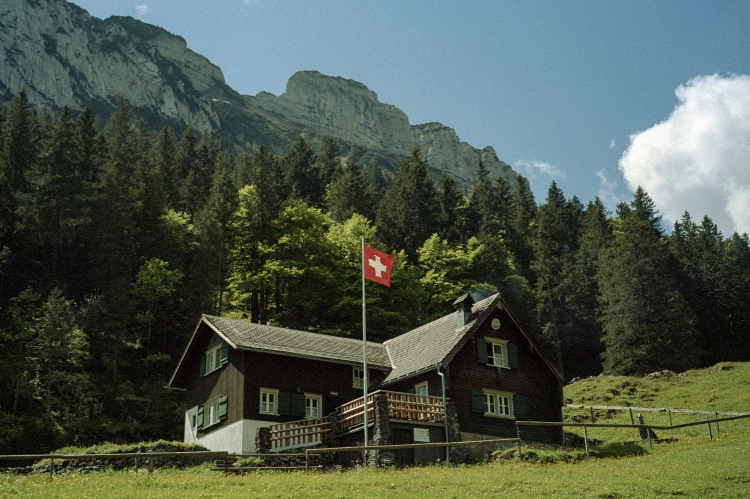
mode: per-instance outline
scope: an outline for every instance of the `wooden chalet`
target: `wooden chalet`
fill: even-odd
[[[363,441],[363,388],[362,341],[203,315],[170,380],[169,387],[186,391],[185,442],[197,442],[212,450],[226,450],[232,453],[288,450],[313,445],[352,445]],[[368,342],[367,353],[370,384],[368,400],[371,442],[400,444],[421,441],[469,440],[516,437],[515,420],[561,421],[563,377],[498,293],[475,304],[468,294],[454,302],[455,312],[383,343]],[[529,441],[562,444],[562,430],[558,427],[527,427],[522,437]],[[416,451],[395,456],[400,462],[409,464],[437,457]]]

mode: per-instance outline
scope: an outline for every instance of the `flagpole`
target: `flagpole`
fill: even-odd
[[[364,446],[368,447],[368,377],[367,360],[366,323],[366,308],[365,285],[365,263],[364,238],[362,235],[361,242],[362,266],[362,312],[363,344],[363,357],[364,385],[363,390],[364,394],[363,398],[364,404]],[[364,451],[364,466],[367,467],[367,450]]]

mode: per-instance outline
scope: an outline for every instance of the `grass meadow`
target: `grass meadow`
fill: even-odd
[[[211,470],[209,464],[185,470],[168,469],[137,473],[133,470],[85,474],[39,475],[0,474],[0,497],[69,498],[217,498],[236,497],[281,498],[475,498],[509,496],[528,498],[543,497],[574,498],[658,498],[675,497],[710,498],[750,498],[750,418],[719,423],[719,433],[711,441],[705,428],[693,427],[656,433],[660,439],[670,439],[650,446],[640,442],[636,429],[590,428],[587,436],[600,442],[591,448],[592,457],[586,457],[579,451],[525,447],[524,453],[551,457],[534,461],[503,459],[483,464],[392,469],[365,469],[300,472],[261,471],[238,475],[225,475]],[[735,364],[728,370],[711,369],[690,371],[684,375],[658,379],[614,377],[590,378],[565,387],[565,398],[576,404],[677,408],[722,411],[750,412],[750,364]],[[597,422],[630,422],[629,412],[597,411]],[[669,413],[644,413],[647,422],[656,425],[669,425]],[[565,409],[566,420],[590,420],[590,411]],[[674,424],[698,420],[696,415],[671,413]],[[573,428],[576,433],[582,434],[582,428]]]

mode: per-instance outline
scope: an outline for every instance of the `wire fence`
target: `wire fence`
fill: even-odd
[[[520,431],[520,426],[575,427],[583,427],[584,431],[584,442],[586,455],[590,454],[589,449],[588,428],[636,428],[643,431],[647,435],[647,439],[650,447],[653,446],[652,430],[672,430],[689,427],[707,425],[707,431],[710,439],[713,439],[712,424],[716,425],[717,436],[718,434],[718,423],[742,419],[750,417],[750,413],[741,413],[738,415],[722,418],[709,419],[674,425],[675,424],[665,425],[643,424],[630,423],[632,424],[612,423],[576,423],[554,422],[522,421],[516,421],[517,435],[519,439],[521,438]],[[681,411],[684,412],[699,412],[697,411]],[[611,406],[606,409],[613,409]],[[592,421],[594,420],[592,413]]]

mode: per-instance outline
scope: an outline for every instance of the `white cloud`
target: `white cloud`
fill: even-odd
[[[616,147],[616,142],[615,138],[612,138],[610,142],[609,147],[611,149],[615,149]]]
[[[629,188],[633,191],[640,184],[652,198],[663,215],[664,224],[670,225],[687,211],[697,223],[707,214],[727,237],[734,231],[750,233],[750,75],[710,76],[697,76],[676,89],[678,104],[666,120],[648,129],[630,136],[630,145],[619,160],[619,167]]]
[[[565,174],[558,168],[546,162],[539,161],[519,160],[515,164],[517,170],[523,168],[527,174],[525,174],[531,185],[534,185],[536,178],[542,175],[547,176],[553,179],[560,179],[565,178]]]
[[[141,18],[149,11],[149,9],[148,5],[144,4],[136,6],[137,14],[138,12],[138,17]]]
[[[599,188],[597,195],[604,205],[609,208],[614,209],[621,200],[619,196],[615,193],[619,184],[615,181],[609,180],[604,169],[600,169],[597,173],[597,177],[599,178]]]

